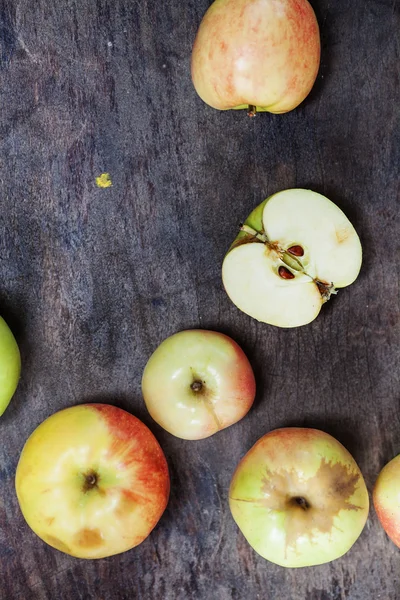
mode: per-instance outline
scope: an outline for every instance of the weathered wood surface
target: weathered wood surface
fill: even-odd
[[[263,561],[247,544],[230,517],[227,501],[228,484],[237,461],[262,434],[283,425],[315,425],[335,435],[357,457],[370,491],[380,467],[400,451],[400,411],[399,178],[400,150],[399,107],[399,50],[400,8],[397,0],[313,0],[323,38],[322,67],[313,93],[298,110],[283,116],[261,115],[253,120],[235,112],[221,113],[205,106],[192,89],[189,66],[193,37],[210,0],[101,0],[45,2],[0,1],[0,309],[17,335],[24,361],[20,388],[0,423],[0,600],[66,599],[215,600],[399,600],[400,554],[379,526],[373,509],[363,534],[349,554],[334,563],[312,569],[286,570]],[[172,478],[172,492],[168,510],[151,536],[139,547],[121,556],[90,562],[74,559],[45,546],[28,528],[19,511],[14,490],[14,473],[21,448],[34,427],[52,412],[72,404],[95,400],[110,401],[129,410],[148,424],[166,451]],[[268,194],[291,186],[310,187],[331,197],[351,218],[363,241],[364,263],[359,280],[328,303],[314,324],[294,330],[281,330],[254,322],[235,308],[224,293],[220,276],[221,262],[241,220]],[[247,352],[257,374],[258,394],[254,408],[243,422],[200,443],[177,440],[156,426],[146,412],[140,390],[141,373],[150,354],[165,337],[179,330],[199,326],[231,334]],[[106,190],[95,186],[95,176],[109,171],[114,185]]]

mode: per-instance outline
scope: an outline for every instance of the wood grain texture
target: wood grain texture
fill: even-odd
[[[205,106],[195,94],[190,78],[190,55],[195,33],[210,0],[127,0],[0,1],[0,310],[18,337],[24,368],[18,392],[0,422],[0,600],[259,600],[400,600],[400,554],[379,526],[372,508],[367,526],[352,551],[336,562],[311,569],[285,570],[264,561],[248,546],[230,516],[227,500],[229,482],[238,460],[262,434],[278,426],[316,426],[336,436],[356,456],[370,491],[380,468],[400,450],[400,303],[399,166],[400,162],[399,63],[400,8],[398,0],[313,0],[322,35],[322,66],[313,92],[301,107],[285,116],[260,115],[253,120],[235,112],[219,112]],[[45,546],[27,527],[19,510],[14,490],[14,472],[25,439],[46,416],[66,406],[92,400],[112,402],[132,412],[150,426],[165,451],[171,469],[172,495],[167,511],[151,536],[139,547],[121,556],[90,562],[74,559]],[[221,261],[241,222],[256,205],[274,191],[293,186],[308,187],[327,195],[349,215],[362,239],[365,260],[359,280],[333,299],[310,326],[283,331],[251,320],[230,303],[221,285]],[[240,343],[254,366],[259,387],[255,406],[244,421],[204,441],[186,442],[169,436],[150,420],[141,397],[140,380],[147,358],[165,337],[179,330],[198,326],[226,332]],[[103,172],[110,172],[113,187],[99,190],[94,179]]]

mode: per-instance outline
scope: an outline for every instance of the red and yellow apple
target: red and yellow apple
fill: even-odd
[[[380,522],[383,528],[391,540],[400,548],[400,455],[398,455],[383,467],[376,481],[373,492],[373,501],[376,512]]]
[[[170,433],[180,438],[192,440],[205,438],[238,421],[248,412],[254,400],[256,386],[252,368],[244,352],[234,340],[224,334],[207,330],[187,330],[175,334],[164,340],[151,356],[144,370],[142,382],[142,392],[148,410],[155,421]]]
[[[170,486],[167,463],[164,454],[152,433],[140,420],[123,410],[107,404],[85,404],[65,409],[52,415],[35,429],[23,448],[16,471],[16,492],[22,512],[28,524],[37,535],[51,546],[72,556],[90,559],[106,557],[126,551],[138,545],[148,536],[159,520],[167,505]]]
[[[347,552],[360,535],[367,519],[369,507],[368,493],[361,472],[352,456],[336,439],[324,432],[314,429],[293,427],[275,430],[263,436],[243,458],[234,473],[229,492],[229,505],[234,519],[250,545],[265,559],[285,567],[301,567],[321,564],[334,560]]]
[[[21,369],[21,361],[19,349],[16,341],[10,329],[4,319],[0,317],[0,416],[3,414],[10,402],[16,390],[19,381]]]
[[[319,28],[313,9],[307,0],[215,0],[205,14],[198,30],[192,53],[191,70],[194,87],[204,102],[219,110],[247,108],[251,117],[258,111],[267,111],[273,113],[285,113],[297,107],[308,95],[315,81],[318,72],[320,59],[320,43]]]

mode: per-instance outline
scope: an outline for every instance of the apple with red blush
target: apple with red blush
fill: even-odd
[[[169,498],[170,482],[167,464],[163,451],[149,429],[138,419],[124,410],[105,404],[84,404],[62,410],[50,416],[35,429],[23,448],[16,471],[16,491],[20,507],[27,523],[40,538],[54,548],[78,558],[95,559],[110,556],[129,550],[144,541],[161,518]]]
[[[191,69],[193,84],[198,94],[205,103],[219,110],[236,109],[246,109],[250,117],[259,112],[283,113],[293,110],[306,98],[314,84],[320,64],[320,39],[318,23],[313,9],[307,0],[215,0],[203,17],[196,36],[192,52]]]
[[[374,507],[381,525],[388,536],[396,546],[400,548],[400,456],[399,454],[383,467],[379,474],[373,489],[373,499]]]
[[[215,331],[194,329],[182,331],[165,339],[152,354],[145,367],[142,380],[142,393],[148,410],[155,421],[170,433],[180,438],[194,440],[205,438],[235,423],[244,417],[253,404],[256,388],[254,373],[247,357],[238,344],[231,337]]]

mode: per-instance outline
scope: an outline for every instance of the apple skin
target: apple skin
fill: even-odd
[[[264,207],[271,197],[270,195],[256,207],[249,215],[243,223],[248,226],[257,231],[263,231],[263,215]],[[249,234],[244,231],[239,231],[239,232],[230,247],[228,252],[234,248],[248,238],[249,238]]]
[[[199,27],[192,51],[191,72],[194,86],[199,96],[209,105],[220,110],[256,107],[257,111],[267,111],[273,113],[285,113],[297,107],[308,95],[316,79],[320,61],[320,43],[319,28],[313,9],[307,0],[215,0],[205,14]]]
[[[193,440],[206,438],[238,421],[245,416],[253,404],[256,388],[254,374],[246,355],[236,342],[222,333],[206,330],[186,330],[175,334],[164,340],[151,356],[144,370],[142,382],[142,392],[148,410],[155,421],[170,433],[182,439]],[[194,382],[201,382],[201,390],[195,392],[191,387]]]
[[[3,414],[10,402],[16,390],[20,378],[21,368],[21,363],[20,352],[16,341],[10,329],[4,319],[0,317],[0,416]]]
[[[300,567],[322,564],[333,560],[345,554],[359,537],[367,519],[369,507],[368,493],[360,470],[351,455],[335,438],[324,432],[315,429],[290,427],[272,431],[261,438],[242,459],[233,476],[229,493],[229,505],[234,519],[249,543],[260,555],[272,562],[285,567]]]
[[[164,454],[152,433],[140,420],[123,410],[107,404],[83,404],[57,412],[41,423],[28,439],[22,451],[16,471],[16,492],[22,513],[31,529],[49,545],[63,552],[79,558],[92,559],[110,556],[126,551],[138,545],[148,536],[159,520],[167,505],[170,487],[167,463]]]
[[[400,547],[400,455],[398,455],[383,467],[378,477],[373,490],[373,501],[376,513],[381,524],[386,533],[396,546]]]

